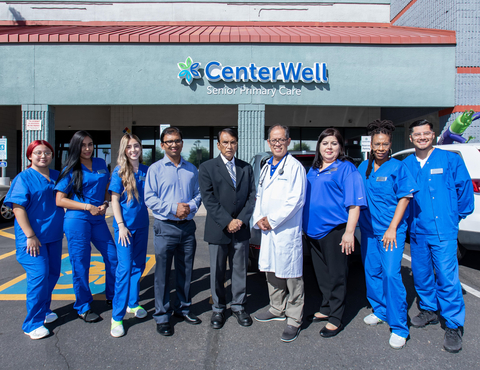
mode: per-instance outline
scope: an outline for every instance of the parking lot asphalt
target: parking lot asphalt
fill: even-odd
[[[392,350],[388,344],[390,332],[387,324],[370,327],[363,324],[363,317],[371,312],[365,294],[365,286],[362,263],[358,258],[351,260],[348,284],[348,293],[344,321],[345,329],[333,338],[320,338],[319,331],[325,323],[305,323],[297,340],[291,343],[282,343],[280,338],[285,322],[262,323],[255,321],[251,327],[240,327],[228,311],[226,324],[221,330],[215,330],[210,327],[211,308],[209,304],[209,260],[207,243],[203,242],[205,216],[197,216],[197,247],[192,286],[193,301],[192,310],[204,321],[195,327],[172,317],[175,333],[171,338],[158,335],[152,315],[154,311],[153,290],[153,266],[145,275],[141,283],[140,303],[148,312],[148,318],[141,320],[127,314],[124,321],[126,336],[115,339],[109,335],[111,312],[105,304],[103,295],[99,294],[91,307],[104,318],[100,323],[88,324],[79,319],[73,309],[73,299],[57,298],[52,302],[52,309],[60,316],[57,321],[46,326],[52,331],[49,337],[39,340],[32,340],[22,333],[21,326],[26,313],[25,300],[20,293],[24,271],[15,259],[15,243],[12,224],[0,224],[0,369],[250,369],[476,369],[480,369],[480,298],[464,290],[467,313],[463,350],[457,354],[450,354],[442,349],[444,331],[441,324],[418,329],[412,327],[406,347],[401,350]],[[268,308],[268,294],[264,273],[249,273],[247,311],[253,315]],[[480,252],[468,252],[460,269],[461,281],[480,291]],[[306,259],[304,275],[306,290],[305,316],[315,312],[320,302],[320,296],[310,263]],[[409,260],[403,259],[402,273],[407,292],[409,317],[415,316],[418,311]],[[154,255],[152,231],[149,238],[148,255]],[[18,285],[18,295],[4,294],[8,288],[10,293]],[[65,238],[62,253],[68,253]],[[174,277],[172,276],[172,297],[174,297]],[[111,228],[112,217],[106,220]],[[93,254],[99,253],[93,248]]]

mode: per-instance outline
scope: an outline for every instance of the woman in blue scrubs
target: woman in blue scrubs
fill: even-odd
[[[318,138],[316,153],[312,167],[307,175],[307,190],[303,216],[303,228],[312,253],[312,260],[319,287],[323,296],[320,310],[312,316],[312,320],[316,322],[329,320],[319,334],[325,338],[336,336],[343,328],[342,319],[345,307],[346,288],[348,269],[348,255],[354,251],[354,233],[360,212],[360,208],[366,206],[366,201],[362,179],[355,166],[347,158],[344,151],[344,144],[343,139],[338,130],[330,128],[323,131]]]
[[[118,262],[116,273],[115,293],[113,304],[111,327],[111,336],[120,337],[124,335],[123,318],[126,312],[132,313],[138,318],[146,318],[147,312],[139,304],[140,278],[145,268],[148,239],[148,233],[149,221],[147,208],[144,201],[144,186],[148,167],[142,164],[142,146],[138,137],[131,134],[125,134],[122,138],[120,143],[117,166],[112,174],[109,190],[112,195],[112,206],[115,219],[113,225],[115,233],[115,240],[117,248]]]
[[[69,143],[69,154],[66,165],[59,177],[55,186],[57,206],[67,209],[64,222],[64,230],[67,238],[69,254],[73,275],[73,286],[76,298],[74,306],[80,318],[87,322],[97,322],[101,317],[90,309],[93,299],[89,285],[89,274],[91,254],[91,242],[99,250],[103,257],[105,265],[105,290],[107,305],[111,305],[114,295],[115,273],[117,262],[117,255],[115,245],[105,220],[105,213],[108,206],[108,200],[109,194],[107,190],[110,176],[106,163],[103,159],[92,157],[94,147],[92,137],[85,131],[77,131]]]
[[[365,271],[367,291],[367,297],[373,309],[373,313],[364,318],[365,324],[373,326],[387,321],[392,330],[389,342],[390,346],[395,349],[400,349],[404,347],[408,336],[406,291],[402,281],[401,270],[401,263],[405,242],[408,212],[407,207],[413,194],[418,191],[416,183],[407,168],[402,162],[390,157],[392,141],[392,132],[396,129],[392,121],[382,120],[376,120],[368,125],[367,129],[371,138],[371,147],[370,158],[362,163],[358,169],[364,181],[369,208],[362,210],[359,222],[362,236],[361,245],[362,258]]]
[[[5,204],[13,209],[15,216],[16,259],[25,270],[27,277],[27,315],[22,327],[25,334],[29,335],[31,339],[39,339],[49,335],[49,331],[43,323],[51,323],[59,317],[50,310],[52,292],[60,276],[64,210],[56,206],[54,194],[54,182],[58,178],[59,172],[48,167],[52,161],[53,155],[53,148],[48,142],[41,140],[35,140],[28,146],[26,154],[31,163],[28,168],[16,176],[5,199]]]

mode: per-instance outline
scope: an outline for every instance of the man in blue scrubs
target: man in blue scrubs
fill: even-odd
[[[152,211],[155,218],[154,227],[154,244],[156,259],[156,264],[154,281],[155,301],[155,312],[153,316],[157,324],[157,332],[162,335],[167,336],[173,335],[173,328],[169,321],[172,314],[191,324],[200,324],[201,320],[190,312],[191,300],[190,288],[196,244],[195,234],[196,228],[193,218],[201,203],[198,175],[196,167],[182,158],[183,139],[181,131],[175,127],[171,127],[164,130],[161,135],[161,146],[165,153],[165,157],[152,165],[148,170],[145,186],[145,203]],[[175,256],[176,288],[177,296],[174,309],[170,303],[170,288],[169,283],[172,260]]]
[[[411,319],[413,327],[424,327],[425,325],[438,323],[437,309],[446,321],[444,343],[445,350],[455,353],[461,350],[465,312],[465,308],[458,271],[457,250],[458,222],[473,212],[474,203],[472,182],[462,158],[458,154],[433,147],[434,134],[432,124],[426,120],[417,120],[410,125],[410,140],[415,147],[415,153],[405,159],[405,163],[416,181],[420,189],[410,204],[410,224],[412,269],[416,291],[420,298],[420,313]]]

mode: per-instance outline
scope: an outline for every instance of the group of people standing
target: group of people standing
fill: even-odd
[[[51,294],[60,274],[60,259],[63,230],[67,238],[76,298],[74,307],[85,322],[97,322],[101,317],[91,310],[92,296],[87,282],[92,242],[105,260],[107,305],[112,305],[111,336],[124,336],[123,318],[127,312],[143,319],[148,314],[139,304],[140,278],[145,267],[149,225],[147,207],[152,210],[156,264],[154,277],[155,309],[153,316],[159,335],[170,336],[175,332],[170,322],[172,314],[190,324],[200,324],[201,320],[191,311],[191,283],[196,246],[194,217],[202,201],[207,211],[204,238],[209,245],[212,304],[211,328],[221,329],[225,323],[227,303],[240,326],[251,326],[253,320],[246,310],[248,254],[251,222],[262,234],[258,268],[266,274],[270,303],[269,308],[253,317],[260,322],[287,321],[280,340],[291,343],[299,336],[303,321],[304,292],[303,269],[303,232],[309,249],[322,299],[320,309],[308,318],[314,322],[328,321],[319,334],[325,338],[336,336],[344,327],[342,320],[347,289],[348,257],[355,249],[355,228],[358,222],[362,233],[361,250],[365,271],[368,299],[374,312],[363,319],[368,326],[387,322],[393,330],[388,344],[394,349],[404,348],[408,336],[406,291],[401,278],[401,263],[408,227],[411,240],[412,269],[422,311],[410,321],[413,326],[420,327],[438,322],[437,310],[447,322],[443,348],[453,353],[461,349],[465,313],[456,258],[456,239],[459,221],[473,211],[473,187],[464,163],[458,155],[433,147],[434,134],[432,124],[425,120],[417,121],[410,126],[410,138],[417,151],[403,162],[390,157],[394,127],[393,122],[376,120],[366,127],[372,139],[370,157],[357,168],[345,154],[343,139],[338,130],[329,127],[320,134],[312,167],[309,172],[287,151],[290,141],[288,126],[275,125],[268,130],[268,143],[273,155],[262,169],[257,189],[251,165],[234,157],[238,146],[238,135],[234,129],[222,129],[218,135],[219,156],[201,164],[199,170],[181,157],[184,136],[176,126],[165,129],[160,138],[165,157],[148,168],[142,164],[142,145],[135,135],[127,134],[122,138],[116,167],[111,176],[103,159],[92,158],[93,142],[88,132],[80,131],[73,136],[66,165],[60,174],[49,169],[54,149],[45,141],[32,142],[26,152],[32,165],[15,178],[5,202],[13,207],[16,217],[17,259],[27,271],[27,315],[22,330],[34,340],[50,334],[44,325],[58,318],[50,309]],[[110,198],[113,210],[115,239],[111,235],[104,220]],[[176,299],[173,307],[170,301],[170,275],[173,259],[176,273]],[[227,258],[231,273],[231,302],[227,302],[226,287]]]

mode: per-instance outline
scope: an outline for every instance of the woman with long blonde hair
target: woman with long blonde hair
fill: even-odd
[[[138,137],[132,134],[125,134],[121,140],[117,162],[117,166],[113,171],[109,188],[112,198],[112,206],[115,220],[113,224],[117,249],[118,263],[116,274],[115,294],[113,302],[111,332],[112,337],[119,337],[124,335],[123,318],[126,312],[132,313],[138,318],[146,318],[147,312],[139,304],[140,278],[145,268],[148,237],[148,229],[149,223],[148,212],[144,200],[144,186],[148,167],[142,164],[142,145]]]

